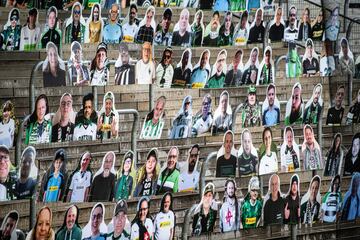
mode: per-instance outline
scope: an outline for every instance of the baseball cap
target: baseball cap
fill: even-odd
[[[6,152],[4,153],[9,154],[10,153],[8,147],[7,146],[2,144],[1,146],[0,144],[0,152]]]
[[[248,93],[250,94],[251,93],[255,93],[256,95],[256,87],[252,85],[250,85],[248,89]]]
[[[119,201],[118,201],[116,206],[114,216],[118,215],[120,212],[124,212],[122,213],[127,214],[127,204],[125,200],[121,200]]]

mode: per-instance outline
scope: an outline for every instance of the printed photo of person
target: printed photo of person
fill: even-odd
[[[104,220],[105,214],[105,206],[101,203],[96,203],[93,207],[91,211],[90,217],[88,222],[82,230],[82,240],[90,240],[94,239],[99,240],[106,240],[107,236],[107,225],[106,225]]]
[[[234,146],[234,133],[230,130],[229,130],[225,132],[223,139],[223,144],[219,150],[218,149],[216,164],[216,177],[235,177],[236,175],[237,153],[237,152]]]
[[[198,189],[199,179],[200,173],[198,169],[199,160],[200,152],[200,148],[198,144],[195,144],[189,149],[187,159],[186,161],[179,161],[178,164],[179,169],[180,173],[178,182],[179,192],[189,192],[194,191]]]
[[[157,183],[160,170],[160,167],[158,159],[158,152],[156,148],[153,148],[148,152],[145,164],[137,171],[137,177],[135,191],[134,189],[133,196],[135,197],[156,195]]]
[[[341,191],[340,190],[340,186],[341,182],[340,175],[335,175],[330,183],[330,187],[328,191],[325,195],[322,200],[321,209],[321,218],[322,222],[327,223],[332,223],[337,222],[338,219],[339,221],[342,202],[343,200]]]
[[[133,43],[135,40],[136,35],[138,31],[138,27],[139,21],[137,18],[137,7],[135,3],[131,4],[128,10],[128,14],[122,22],[123,37],[122,42],[129,43]]]
[[[192,37],[191,38],[191,46],[196,47],[202,46],[203,42],[203,38],[205,33],[205,28],[203,22],[204,14],[202,10],[198,10],[195,14],[194,20],[191,26]]]
[[[227,71],[227,63],[226,65],[227,51],[223,48],[218,54],[215,64],[213,66],[210,79],[206,82],[205,88],[223,88],[225,83],[225,79]]]
[[[53,202],[62,201],[65,194],[67,179],[67,171],[66,167],[67,159],[66,153],[64,149],[58,149],[55,153],[54,159],[51,165],[43,176],[41,186],[39,193],[39,200],[46,203]]]
[[[65,23],[65,44],[67,44],[71,43],[75,41],[82,43],[84,43],[85,39],[85,33],[86,23],[82,15],[82,6],[80,2],[75,2],[72,6],[72,8],[70,18],[67,19]]]
[[[259,164],[258,154],[256,148],[253,146],[251,133],[249,129],[244,128],[241,134],[241,147],[240,147],[237,155],[238,157],[238,166],[239,176],[243,176],[252,175],[256,174],[258,171],[258,162]]]
[[[360,181],[360,176],[359,172],[356,172],[352,177],[349,187],[348,191],[345,193],[343,202],[341,210],[341,220],[353,221],[354,220],[359,216],[360,212],[360,207],[359,209],[360,201],[359,187]]]
[[[343,176],[350,176],[354,174],[356,172],[360,172],[360,133],[358,132],[353,136],[351,145],[345,157],[344,171]]]
[[[181,107],[172,123],[172,127],[169,134],[169,139],[174,139],[187,138],[191,136],[192,126],[192,99],[191,95],[187,95],[183,100]]]
[[[256,93],[256,87],[252,85],[251,84],[248,88],[248,94],[247,98],[243,104],[242,109],[241,115],[242,125],[243,128],[259,126],[261,125],[261,109],[258,103]]]
[[[28,16],[26,24],[21,28],[20,41],[20,45],[19,50],[22,51],[31,51],[36,50],[37,46],[38,47],[41,35],[40,24],[38,20],[39,13],[37,9],[35,8],[31,8],[28,12]]]
[[[66,78],[65,65],[62,59],[59,57],[58,52],[57,46],[52,42],[48,42],[46,46],[47,57],[46,58],[42,65],[43,79],[43,85],[45,88],[49,87],[53,87],[66,86]]]
[[[203,45],[205,46],[209,46],[214,47],[218,46],[219,37],[220,25],[220,15],[218,11],[216,11],[213,13],[213,17],[209,24],[206,27],[203,39]]]
[[[115,63],[115,84],[118,85],[122,85],[135,84],[135,66],[129,63],[132,61],[132,60],[129,54],[128,44],[124,43],[120,43],[119,48],[119,54],[118,58]]]
[[[178,192],[178,187],[179,175],[180,173],[178,169],[177,164],[179,156],[179,149],[175,146],[174,148],[174,146],[170,148],[170,149],[167,156],[167,161],[164,165],[160,171],[160,174],[157,181],[157,189],[156,193],[157,195],[162,194],[167,192],[171,192],[175,193]]]
[[[171,45],[173,35],[173,31],[174,27],[172,21],[173,12],[172,12],[171,8],[166,8],[163,14],[161,23],[157,24],[156,31],[154,39],[154,45],[165,46],[170,47]]]
[[[91,12],[89,17],[86,23],[85,34],[85,43],[100,43],[102,40],[103,31],[104,23],[101,16],[101,7],[99,3],[94,3],[92,7],[91,8]]]
[[[146,42],[150,43],[150,45],[152,45],[155,33],[156,28],[155,15],[155,9],[153,6],[149,6],[146,11],[145,13],[145,17],[141,20],[139,24],[138,31],[135,38],[135,42],[142,44]]]
[[[71,238],[69,239],[77,240],[81,240],[82,238],[82,231],[80,226],[78,222],[79,214],[79,210],[77,206],[75,205],[71,205],[66,211],[65,213],[64,220],[62,225],[58,230],[55,235],[55,240],[61,240]]]
[[[291,177],[290,181],[289,190],[287,194],[284,199],[285,208],[284,209],[284,223],[289,225],[298,224],[300,221],[300,180],[299,175],[295,174]]]
[[[276,173],[278,170],[278,166],[277,153],[276,146],[274,150],[273,136],[272,131],[270,127],[266,127],[263,132],[262,137],[263,143],[260,147],[259,150],[260,154],[259,175],[263,175],[272,173]]]
[[[26,238],[26,240],[35,240],[39,239],[50,240],[54,240],[55,238],[55,233],[53,229],[52,228],[52,213],[51,209],[47,206],[43,206],[39,211],[36,217],[36,220],[35,225],[32,229],[28,234]]]
[[[308,191],[301,199],[301,205],[300,209],[301,219],[301,223],[306,224],[311,224],[318,221],[320,216],[321,200],[320,190],[321,182],[321,178],[317,175],[312,178],[312,179],[309,185],[309,187]]]
[[[89,72],[87,64],[84,63],[82,58],[83,56],[82,48],[80,43],[76,41],[73,41],[71,45],[71,56],[68,62],[68,76],[70,81],[72,85],[77,86],[84,86],[89,85],[90,81]]]
[[[200,57],[199,61],[194,67],[192,71],[190,82],[191,86],[191,88],[204,88],[206,83],[210,77],[211,70],[209,61],[210,59],[210,51],[206,48],[202,53]]]
[[[325,25],[325,40],[334,41],[336,41],[337,40],[340,29],[340,22],[338,18],[340,9],[338,5],[336,3],[335,5],[331,11],[330,16],[328,16]]]
[[[115,201],[124,200],[126,201],[132,194],[133,190],[135,186],[136,170],[136,159],[133,152],[130,149],[124,156],[119,169],[117,173],[117,178],[115,188]]]
[[[273,83],[275,83],[275,66],[274,62],[272,58],[272,48],[269,46],[268,45],[265,49],[263,59],[260,65],[257,77],[257,80],[256,85],[267,85]]]
[[[225,232],[236,231],[240,229],[240,220],[241,214],[240,216],[241,210],[240,212],[241,205],[240,207],[240,202],[236,194],[237,189],[235,180],[231,178],[226,180],[225,185],[225,194],[224,196],[222,205],[219,214],[220,224],[220,230],[223,234]]]
[[[303,123],[306,124],[316,124],[318,123],[320,118],[322,118],[323,101],[322,96],[322,87],[321,83],[319,83],[314,87],[312,96],[308,101],[305,106],[305,109],[303,119]]]
[[[190,82],[192,70],[192,66],[191,59],[192,53],[190,48],[188,48],[183,51],[181,58],[176,67],[174,71],[172,82],[172,87],[183,87],[190,86]]]
[[[208,92],[203,98],[202,103],[201,109],[194,115],[192,128],[191,133],[192,137],[200,136],[203,134],[208,133],[211,129],[212,124],[213,120],[211,104],[212,101],[211,96]]]
[[[110,71],[109,66],[109,61],[107,57],[107,45],[103,42],[101,42],[97,47],[96,54],[94,58],[91,63],[90,70],[90,85],[93,86],[104,86],[108,84],[109,80]]]
[[[280,123],[280,103],[277,97],[276,92],[276,88],[275,84],[270,83],[267,88],[266,95],[266,97],[262,105],[262,122],[264,126],[270,126],[279,125]]]
[[[154,239],[154,225],[152,219],[150,215],[150,199],[146,196],[142,196],[138,202],[136,215],[135,217],[131,223],[131,239]]]
[[[270,177],[269,182],[269,190],[267,194],[264,199],[263,217],[264,221],[264,226],[279,224],[282,224],[285,216],[284,217],[285,210],[284,205],[286,208],[285,201],[285,200],[280,190],[280,177],[276,174],[274,174]]]
[[[286,105],[285,120],[285,125],[289,126],[287,125],[299,124],[303,122],[303,118],[304,106],[302,96],[302,88],[300,82],[296,82],[298,83],[295,83],[292,89],[292,94]]]
[[[171,45],[172,46],[190,47],[192,39],[191,38],[192,33],[190,23],[189,25],[190,15],[189,11],[186,7],[181,11],[179,19],[174,28],[174,30]]]
[[[131,229],[131,225],[128,219],[127,213],[128,211],[128,206],[126,200],[119,200],[116,204],[114,208],[114,211],[113,216],[111,222],[108,224],[107,229],[108,229],[107,240],[118,239],[124,239],[122,240],[130,239]]]
[[[310,15],[310,10],[307,6],[303,9],[302,16],[298,30],[299,30],[297,40],[300,41],[304,42],[305,41],[309,38],[311,39],[312,37],[312,33]]]
[[[98,114],[97,129],[98,135],[100,139],[107,139],[116,138],[118,137],[119,127],[119,116],[117,111],[115,107],[115,98],[113,93],[109,91],[104,96],[103,101],[103,105]]]
[[[326,155],[326,159],[324,171],[324,176],[332,176],[334,177],[341,174],[341,167],[343,166],[344,152],[344,148],[342,144],[342,137],[341,133],[336,133],[332,142],[331,148],[328,151]]]
[[[103,41],[107,44],[119,44],[121,41],[123,37],[122,27],[120,23],[119,24],[120,11],[120,7],[117,3],[113,3],[110,8],[109,11],[109,15],[108,20],[104,27],[103,32]]]
[[[318,12],[318,14],[312,24],[312,39],[315,41],[322,41],[325,28],[325,23],[322,9],[321,8]]]
[[[303,129],[304,142],[303,142],[301,150],[302,154],[302,157],[304,165],[304,170],[312,170],[323,169],[324,164],[323,162],[320,145],[318,144],[315,138],[313,129],[310,125],[306,124]]]
[[[234,31],[233,44],[235,46],[245,46],[247,43],[249,36],[249,30],[248,15],[248,11],[246,10],[242,12],[241,16],[240,21],[236,26]]]
[[[287,26],[284,31],[284,40],[287,42],[294,41],[298,39],[298,35],[299,31],[297,27],[297,9],[295,6],[291,6],[289,10],[289,15],[288,17]]]
[[[243,75],[242,76],[241,85],[246,84],[244,85],[248,85],[250,84],[255,85],[257,80],[257,77],[259,69],[259,60],[258,62],[259,49],[256,47],[254,47],[251,51],[249,60],[247,62],[244,67]]]
[[[355,66],[353,53],[351,52],[348,40],[346,38],[342,38],[340,42],[340,46],[341,46],[339,54],[339,62],[341,73],[341,74],[346,76],[348,75],[353,76],[355,73]]]
[[[227,87],[237,87],[241,85],[243,83],[241,82],[244,71],[244,66],[242,61],[243,57],[243,53],[242,49],[238,49],[236,52],[231,64],[230,64],[228,68],[228,72],[226,73],[224,86]]]
[[[53,124],[52,129],[52,142],[63,142],[72,141],[73,139],[74,130],[75,126],[75,118],[76,114],[73,109],[72,104],[73,104],[73,100],[71,94],[67,93],[64,93],[61,98],[60,101],[59,107],[53,118],[52,123]]]
[[[15,8],[14,8],[9,11],[7,23],[3,26],[3,29],[0,35],[0,49],[6,51],[10,51],[19,50],[21,37],[21,30],[22,28],[20,22],[20,13],[19,9]]]
[[[232,111],[230,103],[230,98],[229,94],[226,90],[221,93],[219,100],[219,105],[214,114],[214,116],[212,126],[212,135],[216,135],[220,133],[224,133],[228,130],[232,130]]]
[[[68,183],[66,195],[66,202],[87,202],[89,199],[90,189],[93,175],[91,170],[91,166],[92,156],[90,152],[86,150],[81,156],[78,163],[77,168],[73,171],[68,180]]]
[[[142,45],[141,55],[141,59],[137,61],[135,68],[135,83],[138,84],[151,84],[155,82],[156,77],[155,64],[152,58],[152,47],[150,42],[144,42]]]
[[[344,110],[343,103],[345,92],[345,87],[344,85],[340,85],[337,89],[336,95],[334,101],[333,106],[331,106],[328,110],[326,122],[327,125],[341,125],[342,123],[342,119],[344,114]]]
[[[50,41],[51,42],[56,45],[57,54],[61,49],[61,43],[62,35],[61,30],[57,28],[58,18],[58,11],[56,7],[55,6],[51,6],[47,11],[47,16],[46,14],[47,21],[46,25],[41,35],[40,41],[39,44],[39,48],[42,49],[46,47],[47,51],[45,52],[48,52],[47,45]]]
[[[116,178],[116,173],[114,168],[116,160],[116,154],[112,151],[110,151],[105,154],[102,161],[102,164],[99,170],[94,174],[90,189],[89,200],[93,202],[100,201],[111,201],[114,199],[115,193],[114,194]]]
[[[154,239],[173,239],[175,232],[175,215],[173,211],[173,198],[172,193],[168,192],[163,195],[163,196],[161,200],[160,209],[160,210],[156,215],[155,219],[154,220]]]
[[[332,76],[335,72],[336,68],[334,54],[333,43],[330,41],[325,41],[323,46],[322,51],[320,62],[320,76]]]
[[[269,38],[271,42],[279,42],[283,40],[284,39],[285,23],[283,19],[283,8],[281,7],[277,7],[276,12],[275,10],[274,18],[269,24],[270,28],[269,29]]]
[[[257,8],[255,16],[255,18],[250,26],[249,35],[249,37],[247,43],[263,43],[265,34],[265,28],[263,20],[263,9],[261,8]]]
[[[160,139],[162,134],[162,132],[165,122],[165,109],[166,99],[163,95],[156,100],[154,109],[149,113],[146,115],[141,132],[140,139]]]
[[[303,72],[302,67],[302,63],[299,56],[297,52],[296,42],[294,41],[290,41],[288,44],[288,52],[286,58],[286,77],[289,78],[297,78],[301,76]]]
[[[0,145],[0,161],[0,174],[0,201],[10,201],[14,199],[15,195],[14,191],[17,178],[17,172],[11,169],[15,169],[14,168],[11,162],[9,149],[4,145]]]
[[[300,152],[298,144],[295,141],[294,131],[293,131],[292,127],[288,126],[284,128],[284,133],[283,137],[284,141],[280,148],[281,162],[281,171],[284,172],[291,172],[298,171],[301,169],[300,164]]]
[[[19,213],[15,210],[13,210],[6,214],[6,215],[3,219],[2,224],[0,230],[0,239],[9,240],[17,240],[18,238],[18,234],[17,236],[16,230],[19,218]]]
[[[173,52],[171,48],[172,47],[167,47],[163,52],[162,58],[156,69],[156,81],[158,86],[162,88],[170,88],[171,86],[172,81],[174,73],[174,69],[172,65],[172,56]]]
[[[35,104],[35,108],[33,112],[30,116],[26,125],[26,133],[25,144],[28,145],[43,143],[51,143],[52,124],[51,119],[49,112],[50,112],[49,108],[48,99],[46,95],[42,94],[37,97]]]
[[[23,151],[21,157],[21,161],[20,168],[18,174],[19,177],[16,182],[15,187],[14,194],[16,197],[16,199],[29,199],[34,196],[36,192],[36,188],[38,180],[38,169],[36,165],[36,151],[34,147],[28,145]]]
[[[262,217],[263,199],[261,195],[260,187],[260,183],[258,178],[259,177],[255,176],[249,180],[248,188],[248,192],[245,197],[243,203],[241,207],[241,229],[246,229],[257,228],[259,225],[260,221]]]
[[[314,48],[314,46],[313,42],[309,37],[306,41],[306,49],[302,59],[302,66],[303,72],[302,72],[304,77],[308,77],[315,76],[319,75],[319,61],[318,56]]]
[[[199,236],[202,234],[207,234],[213,232],[217,216],[218,206],[214,198],[215,190],[215,185],[209,181],[206,185],[203,191],[201,202],[197,206],[194,211],[193,219],[192,224],[192,236]]]
[[[14,144],[14,139],[17,134],[19,125],[20,125],[19,120],[16,119],[14,112],[14,104],[9,100],[7,100],[2,106],[2,108],[0,114],[0,145],[4,145],[8,147],[8,148],[12,148]]]
[[[348,113],[346,117],[346,123],[347,125],[354,124],[359,124],[360,122],[360,89],[359,89],[357,94],[354,99],[351,106],[350,107]]]

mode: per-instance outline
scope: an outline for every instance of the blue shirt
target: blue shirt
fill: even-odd
[[[55,178],[53,174],[51,174],[49,179],[47,183],[46,194],[45,198],[45,202],[54,202],[58,201],[58,196],[60,191],[60,187],[62,183],[63,179],[63,176],[60,172],[59,175],[56,177]]]
[[[251,11],[256,12],[257,9],[260,8],[260,0],[250,0],[252,1],[248,1],[248,4],[247,9],[249,13]]]
[[[120,24],[116,23],[117,24],[109,23],[106,26],[105,24],[103,35],[103,39],[106,44],[109,44],[120,43],[120,42],[122,38],[122,29]]]
[[[273,108],[271,111],[268,107],[268,109],[264,111],[263,124],[264,125],[268,126],[272,126],[278,124],[279,114],[279,109],[277,108]]]
[[[206,69],[201,69],[200,67],[196,69],[192,74],[190,83],[191,83],[192,88],[204,88],[205,85],[207,81],[209,73],[208,72]]]
[[[220,11],[218,12],[225,11],[229,11],[229,1],[227,0],[216,0],[213,7],[213,11]]]

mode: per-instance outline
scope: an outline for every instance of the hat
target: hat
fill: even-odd
[[[111,92],[108,92],[105,96],[105,101],[108,99],[113,100],[113,94],[112,96]]]
[[[248,93],[250,94],[251,93],[255,93],[256,95],[256,87],[252,85],[251,84],[248,88]]]
[[[55,153],[55,157],[54,160],[61,159],[63,161],[65,160],[65,156],[66,154],[64,149],[60,149]]]
[[[313,43],[310,38],[308,39],[307,39],[306,43],[306,47],[310,46],[313,47]]]
[[[124,159],[128,159],[129,158],[133,159],[133,154],[130,150],[129,152],[127,152]]]
[[[205,189],[203,195],[208,194],[206,193],[211,192],[214,196],[215,191],[214,186],[212,183],[208,183],[205,187]]]
[[[170,8],[169,8],[165,9],[165,10],[163,14],[163,17],[167,16],[171,18],[172,16],[172,12]]]
[[[249,187],[248,191],[250,192],[252,190],[260,190],[260,185],[258,177],[252,177],[249,182]]]
[[[298,183],[298,179],[297,175],[294,175],[291,179],[291,186],[294,182]]]
[[[16,17],[16,20],[20,19],[19,18],[19,11],[16,9],[15,9],[11,12],[10,19],[13,19],[11,18]]]
[[[99,43],[99,44],[97,48],[97,52],[99,52],[99,50],[104,49],[107,53],[107,44],[103,42]]]
[[[7,146],[5,145],[0,145],[0,152],[6,152],[4,153],[9,154],[9,150]]]
[[[117,203],[114,214],[114,216],[117,216],[120,212],[124,212],[122,213],[127,214],[127,204],[125,200],[119,200]]]

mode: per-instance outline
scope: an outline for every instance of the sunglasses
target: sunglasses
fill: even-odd
[[[19,19],[15,16],[13,17],[11,17],[11,21],[17,21]]]
[[[166,60],[167,59],[170,59],[172,57],[169,55],[165,55]]]
[[[80,14],[81,13],[80,10],[74,10],[73,13],[76,14]]]

